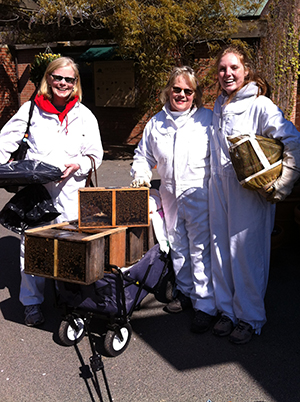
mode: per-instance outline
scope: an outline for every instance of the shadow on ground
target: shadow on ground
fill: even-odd
[[[126,145],[117,145],[103,144],[104,154],[103,159],[106,160],[128,160],[133,158],[134,152],[136,146]]]
[[[133,330],[161,356],[179,371],[192,370],[201,367],[226,364],[232,362],[241,366],[276,400],[281,402],[300,401],[300,389],[299,385],[300,371],[300,346],[299,339],[300,317],[299,311],[300,301],[300,250],[296,245],[290,244],[277,251],[272,261],[270,269],[270,278],[266,298],[266,305],[268,320],[260,336],[254,336],[251,342],[245,345],[236,345],[230,344],[227,337],[223,338],[216,337],[209,332],[202,334],[192,334],[189,329],[192,318],[192,311],[176,315],[162,315],[151,317],[142,317],[134,316],[132,322]]]
[[[152,295],[146,297],[142,304],[142,309],[133,313],[131,323],[134,333],[160,356],[177,370],[183,372],[187,372],[200,368],[206,367],[211,369],[215,366],[226,366],[228,370],[232,370],[232,363],[241,367],[270,395],[277,401],[288,402],[300,400],[300,389],[299,385],[300,371],[300,346],[299,339],[300,317],[299,311],[300,301],[300,248],[298,244],[291,243],[284,246],[274,254],[271,262],[269,283],[266,296],[266,305],[268,321],[263,330],[261,336],[255,336],[249,344],[239,346],[230,344],[227,338],[216,338],[209,332],[200,335],[191,333],[190,328],[192,317],[192,310],[178,315],[171,315],[163,312],[163,305],[155,300]],[[18,298],[20,281],[19,266],[19,239],[12,236],[0,238],[0,289],[7,289],[10,297],[0,303],[0,307],[5,319],[23,324],[23,310]],[[46,300],[44,311],[48,321],[39,329],[57,334],[58,327],[62,312],[54,307],[53,287],[48,280],[46,290]],[[103,338],[95,333],[96,346],[99,353],[103,354],[102,344]],[[92,326],[93,331],[97,330],[97,323]],[[81,361],[81,369],[87,368]],[[216,376],[222,372],[216,369]],[[213,378],[214,383],[218,382],[218,378]],[[128,349],[125,353],[130,353],[130,344]]]

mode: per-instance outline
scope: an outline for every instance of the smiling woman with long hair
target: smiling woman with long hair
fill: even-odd
[[[212,330],[216,336],[229,336],[230,341],[237,344],[243,344],[250,341],[254,333],[259,334],[266,321],[264,298],[268,281],[270,258],[271,235],[274,225],[275,203],[284,199],[291,191],[300,174],[300,134],[292,123],[285,119],[282,112],[268,97],[268,84],[253,69],[246,52],[241,48],[231,45],[222,49],[216,61],[218,80],[222,93],[215,102],[213,120],[213,133],[211,143],[211,174],[209,200],[212,270],[217,307],[222,316]],[[237,135],[247,135],[253,138],[257,135],[281,141],[284,147],[282,175],[273,184],[272,193],[264,194],[244,188],[239,183],[229,155],[229,143],[228,136]]]

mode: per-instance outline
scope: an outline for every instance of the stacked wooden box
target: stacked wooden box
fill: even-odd
[[[79,190],[79,217],[78,222],[68,222],[27,230],[25,234],[25,273],[76,283],[89,284],[103,277],[105,266],[110,264],[122,267],[132,264],[141,258],[144,253],[154,245],[153,229],[150,224],[149,213],[149,188],[136,189],[130,188],[85,188]]]
[[[103,229],[93,233],[86,233],[79,231],[76,223],[70,224],[67,222],[63,223],[27,230],[25,233],[25,273],[67,281],[85,284],[90,284],[103,277],[105,266],[111,264],[123,267],[125,262],[126,227]]]
[[[153,246],[155,242],[153,232],[153,228],[149,218],[149,189],[145,187],[139,188],[124,187],[122,188],[83,188],[79,190],[79,220],[78,224],[80,229],[99,228],[104,228],[120,226],[127,226],[126,237],[126,264],[130,265],[139,260],[145,252]]]

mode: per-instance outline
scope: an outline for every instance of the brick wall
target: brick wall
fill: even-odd
[[[0,130],[6,122],[12,117],[23,103],[29,100],[34,93],[36,87],[29,79],[30,63],[32,62],[37,51],[36,49],[24,50],[17,51],[17,58],[14,57],[7,46],[1,46],[0,49]]]
[[[7,46],[0,46],[0,129],[13,115],[17,111],[18,107],[18,94],[17,79],[15,65],[13,58]]]
[[[30,72],[30,64],[34,61],[34,56],[45,49],[26,49],[22,50],[18,50],[17,53],[18,63],[17,67],[18,71],[19,81],[20,105],[21,105],[27,101],[31,98],[35,91],[35,85],[31,82],[29,78]]]

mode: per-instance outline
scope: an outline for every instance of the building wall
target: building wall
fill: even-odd
[[[15,64],[12,56],[7,46],[0,46],[0,128],[9,120],[18,109],[18,82],[16,72]]]
[[[20,105],[21,105],[30,99],[33,95],[36,89],[34,84],[30,80],[30,65],[34,60],[34,56],[39,53],[43,49],[26,49],[22,50],[17,50],[17,58],[18,62],[17,67],[19,79],[19,83]]]
[[[29,79],[30,65],[33,60],[37,50],[30,49],[19,51],[14,55],[7,46],[1,46],[0,49],[0,129],[16,112],[23,103],[29,100],[34,93],[36,87]]]

